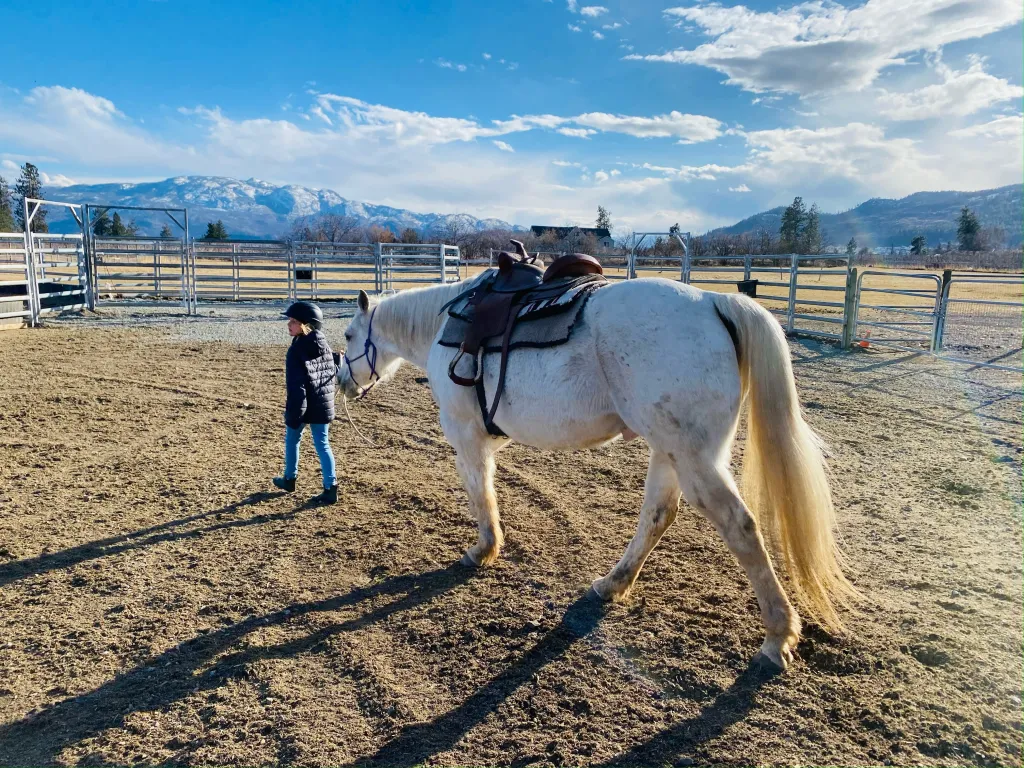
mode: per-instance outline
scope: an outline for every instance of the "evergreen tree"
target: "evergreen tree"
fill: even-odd
[[[228,239],[228,234],[221,220],[209,223],[203,240],[223,240]]]
[[[159,234],[160,237],[164,238],[168,238],[173,237],[173,233],[168,224],[164,224]]]
[[[857,251],[857,243],[855,238],[851,237],[846,247],[846,252],[847,256],[853,257]]]
[[[911,253],[918,256],[924,255],[926,251],[926,238],[922,235],[916,235],[911,242]]]
[[[981,228],[980,223],[973,211],[964,205],[959,217],[957,233],[959,250],[964,251],[974,251],[979,250],[979,235]]]
[[[794,202],[783,212],[779,233],[783,248],[793,251],[797,250],[799,237],[804,225],[807,214],[801,197],[794,197]]]
[[[801,244],[804,253],[811,254],[815,254],[820,253],[822,244],[822,237],[820,229],[820,217],[818,208],[815,202],[811,207],[807,213],[804,225],[801,232]]]
[[[599,204],[596,222],[596,227],[599,228],[611,229],[611,220],[609,211]]]
[[[101,209],[93,224],[93,234],[99,237],[106,237],[111,235],[111,221],[107,209]]]
[[[16,225],[12,210],[12,201],[10,192],[7,181],[4,177],[0,176],[0,232],[16,232]]]
[[[41,181],[38,168],[27,161],[22,168],[21,174],[15,186],[16,193],[14,215],[21,229],[24,230],[24,199],[29,198],[41,199],[42,193]],[[34,232],[45,233],[49,231],[45,220],[47,212],[41,205],[33,217],[31,229]]]
[[[405,228],[402,232],[400,238],[400,242],[408,244],[415,244],[419,242],[419,235],[415,229],[409,228]]]
[[[119,213],[115,212],[113,215],[109,235],[116,237],[122,237],[130,234],[128,227],[123,222]]]

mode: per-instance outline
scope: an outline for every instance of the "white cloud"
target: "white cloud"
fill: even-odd
[[[77,183],[76,181],[62,174],[51,175],[44,172],[40,172],[40,179],[43,185],[47,187],[64,187],[73,185]]]
[[[997,118],[988,122],[950,131],[948,135],[960,138],[978,138],[1001,141],[1019,139],[1024,135],[1024,115],[1019,114]]]
[[[837,89],[862,89],[871,84],[883,68],[905,62],[902,56],[922,50],[937,50],[949,43],[981,37],[1020,22],[1024,15],[1019,0],[919,0],[910,4],[901,0],[869,0],[861,6],[847,7],[828,0],[814,0],[778,10],[759,12],[741,5],[725,7],[713,2],[700,2],[694,6],[665,9],[669,20],[697,25],[712,40],[693,49],[680,48],[663,54],[631,55],[625,58],[706,66],[728,75],[727,82],[751,91],[783,91],[805,95],[823,93]]]
[[[26,96],[0,91],[1,173],[22,157],[39,159],[42,171],[61,184],[60,173],[80,180],[140,180],[187,174],[220,175],[333,188],[349,198],[425,211],[464,211],[520,222],[587,220],[598,203],[611,207],[622,224],[663,229],[675,221],[697,231],[728,222],[700,213],[687,199],[700,199],[703,183],[726,178],[721,187],[740,191],[746,178],[758,180],[758,194],[770,189],[781,198],[801,193],[825,207],[850,205],[872,196],[897,196],[926,189],[980,189],[1020,181],[1024,119],[1017,113],[970,125],[936,125],[934,134],[912,139],[887,135],[881,127],[859,123],[818,129],[788,128],[746,132],[736,127],[723,131],[747,142],[747,157],[731,165],[709,162],[690,165],[614,163],[591,175],[583,163],[551,158],[519,146],[514,159],[496,143],[515,133],[553,131],[584,138],[603,131],[678,139],[685,124],[670,115],[657,118],[589,113],[575,116],[528,115],[488,122],[472,118],[440,117],[333,94],[314,94],[301,114],[308,118],[312,107],[319,107],[331,121],[233,117],[216,108],[196,107],[181,110],[172,121],[147,121],[146,130],[106,99],[73,89],[38,89]],[[567,169],[586,174],[587,182],[566,181]]]
[[[601,6],[585,6],[579,9],[580,14],[584,16],[595,18],[607,13],[608,13],[608,8]]]
[[[467,71],[467,65],[455,63],[439,57],[434,63],[441,68],[452,69],[461,72]]]
[[[513,147],[507,143],[503,141],[497,140],[492,140],[492,143],[500,150],[511,153],[515,151]]]
[[[577,0],[567,0],[567,9],[569,12],[576,13],[577,11]]]
[[[595,39],[599,40],[603,40],[605,36],[600,32],[596,30],[592,30],[592,35]]]
[[[728,188],[730,192],[745,193],[751,192],[751,189],[745,184],[741,184],[736,187],[730,187]]]
[[[677,138],[686,143],[711,140],[721,135],[723,124],[716,119],[700,115],[684,114],[674,111],[668,114],[650,117],[619,115],[596,112],[582,114],[572,119],[576,124],[604,131],[622,133],[643,138],[659,137],[664,138]]]
[[[582,31],[581,27],[577,25],[574,25],[570,23],[568,26],[569,31],[576,32],[578,33]]]
[[[507,68],[508,70],[513,71],[519,68],[519,62],[510,62]]]
[[[483,53],[482,56],[485,60],[490,60],[493,56],[489,53]]]
[[[947,116],[966,116],[1002,102],[1024,98],[1024,88],[1010,84],[1007,80],[995,77],[985,72],[983,59],[972,56],[968,69],[963,71],[955,71],[938,62],[935,68],[943,79],[942,83],[930,85],[905,93],[882,91],[878,99],[881,113],[893,120],[920,120]]]
[[[613,30],[621,28],[623,25],[619,22],[614,22],[614,23],[602,25],[602,29],[607,30]]]

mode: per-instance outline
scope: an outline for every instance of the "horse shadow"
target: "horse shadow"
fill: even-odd
[[[163,710],[191,695],[221,687],[232,679],[244,678],[254,663],[329,651],[331,637],[358,630],[430,602],[468,582],[477,572],[457,564],[425,573],[402,575],[334,597],[292,605],[262,616],[255,616],[185,641],[87,693],[69,698],[0,727],[0,765],[38,765],[59,763],[63,750],[112,728],[123,727],[132,713]],[[560,621],[517,661],[475,691],[459,705],[429,722],[408,724],[372,755],[356,760],[354,766],[418,766],[455,747],[470,730],[481,723],[544,668],[594,632],[607,610],[590,590],[567,608]],[[753,664],[697,716],[679,724],[606,763],[607,767],[665,763],[665,756],[691,753],[746,715],[754,705],[757,691],[772,676]],[[272,646],[244,646],[232,652],[231,648],[257,629],[286,624],[310,615],[377,603],[382,599],[386,601],[354,617],[331,623],[303,636]]]
[[[595,768],[631,768],[635,766],[671,765],[679,764],[694,765],[720,764],[719,760],[702,749],[703,745],[719,737],[730,727],[746,718],[756,703],[758,694],[764,685],[777,676],[777,671],[766,669],[759,661],[753,660],[727,689],[719,694],[696,715],[655,734],[652,738],[601,764]]]
[[[543,667],[561,657],[575,644],[587,638],[598,626],[607,609],[590,590],[569,607],[558,626],[549,631],[523,658],[480,688],[455,708],[429,722],[411,724],[372,755],[355,761],[354,766],[388,766],[394,768],[410,768],[428,763],[430,759],[455,747],[470,730],[489,716],[522,686],[531,681]],[[719,736],[731,725],[745,718],[755,704],[757,691],[776,674],[753,661],[728,689],[720,694],[696,716],[658,734],[653,738],[604,764],[608,768],[615,766],[661,765],[666,763],[666,756],[693,752],[702,744]]]

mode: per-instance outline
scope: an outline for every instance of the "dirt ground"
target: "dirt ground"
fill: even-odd
[[[514,446],[500,456],[497,488],[509,545],[496,568],[475,572],[453,565],[476,535],[427,385],[412,367],[352,410],[375,447],[362,443],[342,421],[331,430],[342,484],[337,507],[310,505],[320,483],[311,444],[304,443],[298,494],[272,493],[269,479],[281,466],[284,347],[180,341],[160,327],[99,329],[53,325],[0,335],[0,764],[333,765],[1018,765],[1022,746],[1021,419],[1020,400],[991,394],[984,383],[967,383],[953,367],[869,351],[842,356],[815,342],[792,342],[796,373],[808,419],[831,445],[834,488],[850,575],[868,599],[845,639],[831,638],[810,624],[791,670],[774,678],[748,665],[763,639],[755,601],[742,573],[708,523],[686,507],[646,566],[630,602],[603,610],[585,596],[590,581],[613,566],[635,528],[647,463],[643,441],[567,455]]]

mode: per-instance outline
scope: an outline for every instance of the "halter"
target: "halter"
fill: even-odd
[[[355,399],[362,399],[380,379],[380,377],[376,370],[376,364],[378,351],[376,346],[372,341],[371,337],[372,331],[372,325],[377,306],[371,312],[367,333],[367,337],[364,343],[364,350],[363,354],[353,359],[348,358],[347,351],[343,356],[351,379],[355,384],[355,378],[351,363],[359,360],[363,358],[367,358],[370,369],[370,384],[364,388],[360,386],[360,391]]]

